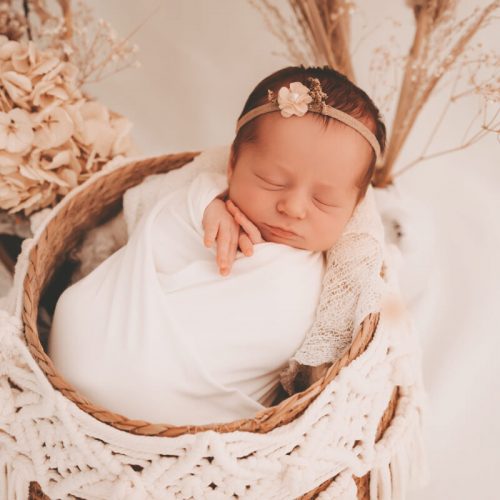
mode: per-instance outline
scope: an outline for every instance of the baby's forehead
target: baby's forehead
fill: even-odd
[[[289,151],[294,155],[299,156],[319,153],[324,155],[347,156],[353,157],[360,156],[371,156],[372,149],[369,143],[358,131],[342,122],[332,119],[323,120],[324,116],[314,113],[308,113],[301,117],[295,116],[283,117],[278,113],[268,113],[257,118],[258,122],[256,130],[255,145],[284,154]]]
[[[252,155],[247,162],[247,168],[257,176],[269,182],[291,186],[306,186],[318,193],[323,193],[327,196],[331,196],[339,201],[349,198],[360,190],[360,180],[353,169],[347,169],[338,164],[323,160],[315,162],[316,158],[309,156],[305,158],[284,157],[276,155],[271,151],[255,147]]]
[[[365,139],[351,128],[342,124],[326,129],[324,125],[316,120],[312,120],[307,116],[284,118],[279,116],[273,121],[262,122],[262,126],[268,124],[260,130],[257,139],[252,146],[253,153],[257,162],[261,161],[270,172],[282,175],[301,175],[313,178],[316,183],[319,179],[324,187],[342,185],[348,189],[359,184],[359,180],[367,169],[371,159],[371,148]]]

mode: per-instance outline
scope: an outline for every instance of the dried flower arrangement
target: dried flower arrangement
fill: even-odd
[[[379,47],[374,50],[371,67],[373,78],[380,85],[370,93],[383,113],[393,105],[395,112],[391,123],[387,123],[389,130],[386,152],[381,167],[374,180],[374,186],[383,187],[392,184],[394,178],[421,161],[470,146],[489,133],[500,134],[500,78],[498,74],[500,55],[486,51],[480,44],[472,45],[473,37],[494,20],[500,6],[500,2],[495,0],[463,17],[457,15],[457,0],[406,0],[408,7],[412,9],[415,21],[414,37],[408,54],[400,58],[391,48]],[[350,46],[351,16],[358,8],[353,0],[288,0],[288,9],[283,9],[271,0],[249,0],[252,5],[260,11],[270,31],[283,42],[287,50],[284,55],[295,64],[314,65],[328,65],[343,73],[354,82],[355,78]],[[451,86],[451,93],[444,109],[440,115],[421,154],[407,165],[393,173],[395,163],[419,115],[432,94],[436,92],[439,83],[442,87]],[[478,96],[479,110],[465,132],[463,141],[458,146],[429,154],[428,148],[452,103],[471,94]],[[383,75],[392,74],[398,70],[402,73],[401,82],[389,85]]]
[[[3,0],[0,5],[0,208],[10,213],[21,213],[27,216],[43,208],[52,206],[70,190],[85,180],[112,159],[120,155],[125,156],[132,151],[129,121],[88,96],[82,89],[82,85],[95,81],[131,65],[138,47],[118,38],[108,23],[102,20],[96,21],[84,1],[79,1],[73,16],[69,0],[59,0],[50,4],[42,0],[25,1],[17,8],[11,0]]]
[[[113,159],[135,153],[130,134],[132,125],[130,121],[92,98],[84,90],[85,84],[93,83],[130,66],[139,66],[136,56],[137,47],[129,42],[133,32],[126,38],[119,38],[108,22],[95,18],[84,0],[77,0],[71,4],[69,0],[0,0],[0,259],[11,272],[20,246],[7,234],[22,240],[31,234],[30,218],[46,208],[54,206],[70,190],[83,182]]]

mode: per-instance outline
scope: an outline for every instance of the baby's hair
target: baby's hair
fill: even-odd
[[[354,84],[343,74],[327,66],[319,67],[306,67],[302,65],[286,67],[273,73],[258,83],[249,96],[238,119],[251,110],[268,102],[268,89],[277,94],[281,86],[288,86],[292,82],[298,81],[309,87],[307,77],[315,77],[320,81],[322,89],[327,95],[326,104],[338,109],[363,122],[375,135],[380,145],[382,155],[385,149],[386,135],[386,129],[378,109],[368,95],[361,89]],[[239,130],[232,144],[230,162],[235,166],[242,147],[246,144],[257,142],[259,116],[243,125]],[[371,181],[374,173],[376,158],[373,152],[371,162],[363,176],[359,181],[359,191],[356,203],[362,200]],[[311,114],[316,118],[322,121],[326,129],[330,120],[336,120],[328,116],[315,113]]]

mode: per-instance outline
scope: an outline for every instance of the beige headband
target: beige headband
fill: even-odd
[[[236,130],[236,134],[242,126],[259,115],[280,110],[283,117],[289,117],[293,115],[302,116],[308,111],[329,116],[342,122],[354,129],[364,137],[372,147],[376,156],[376,163],[379,164],[381,159],[380,145],[374,134],[360,121],[346,113],[336,108],[331,107],[324,102],[326,95],[322,90],[318,79],[310,77],[308,79],[311,83],[312,88],[308,88],[300,82],[292,82],[289,88],[285,87],[281,87],[276,98],[273,91],[268,90],[268,98],[270,102],[252,109],[238,120]]]

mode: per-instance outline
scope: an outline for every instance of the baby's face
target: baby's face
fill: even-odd
[[[229,197],[258,228],[264,240],[313,251],[326,251],[337,241],[353,212],[359,188],[356,184],[368,167],[372,153],[370,145],[361,135],[351,128],[342,124],[329,123],[328,128],[308,114],[301,117],[294,116],[286,118],[275,112],[259,116],[258,142],[254,144],[245,144],[241,149],[236,165],[228,164]],[[272,228],[288,229],[287,233]]]

